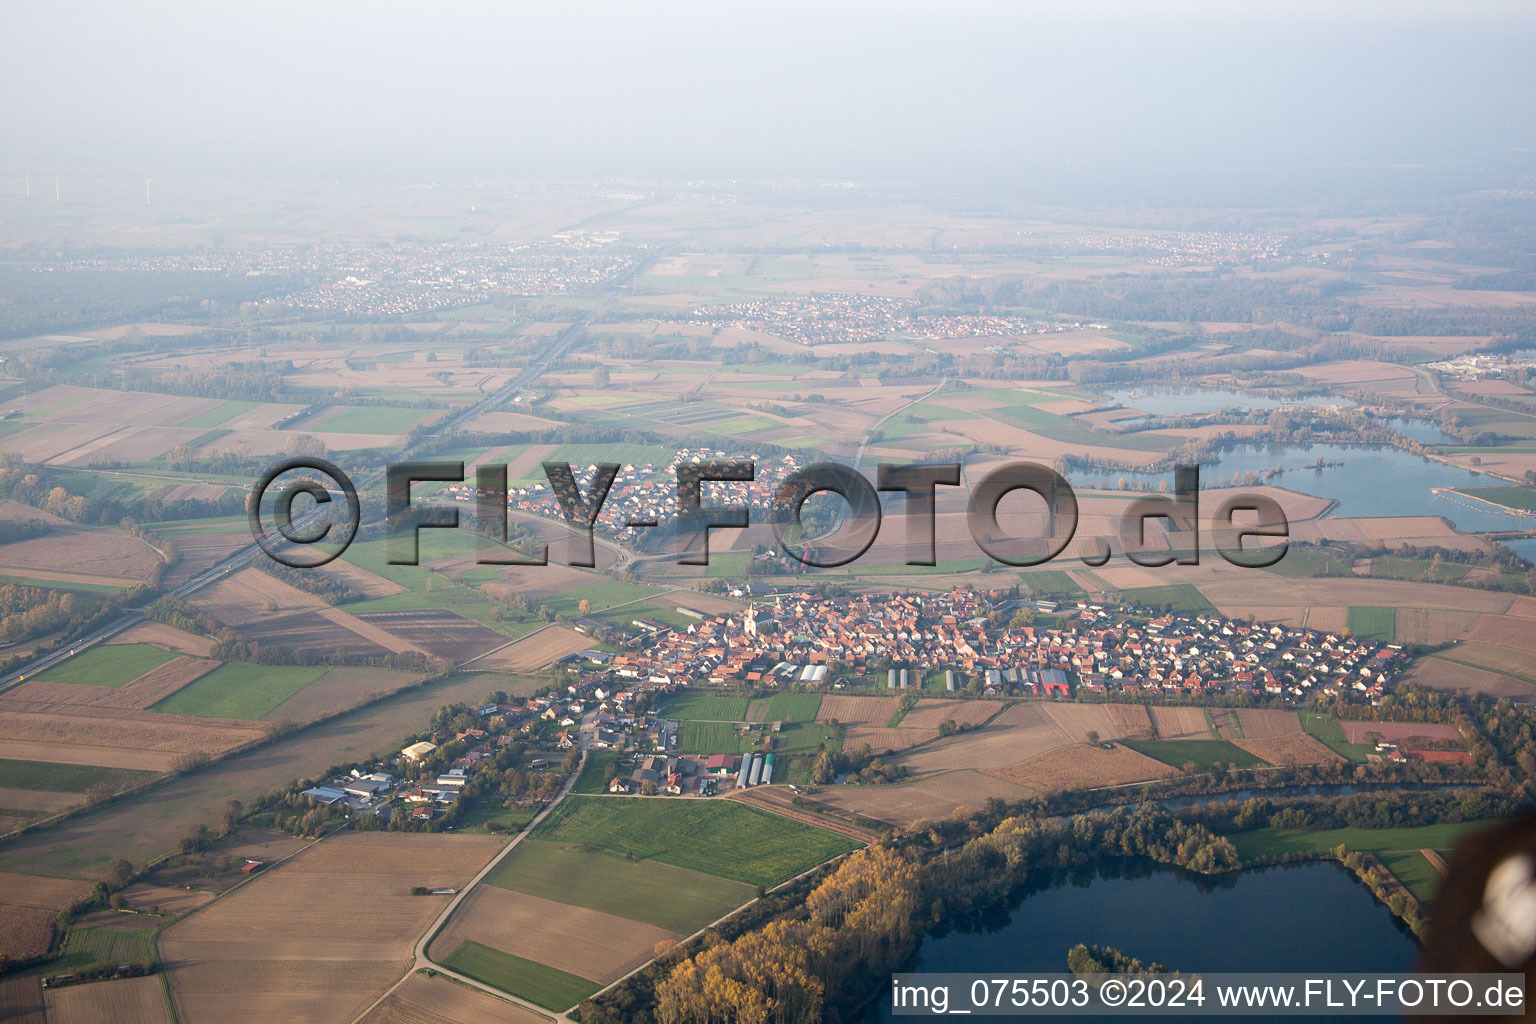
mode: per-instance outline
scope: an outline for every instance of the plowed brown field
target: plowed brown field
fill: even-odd
[[[433,977],[414,972],[407,980],[364,1018],[361,1024],[547,1024],[551,1018],[441,976]]]
[[[1213,739],[1212,726],[1207,722],[1204,709],[1192,707],[1176,707],[1154,706],[1149,709],[1159,739]]]
[[[503,841],[490,837],[385,833],[339,835],[318,843],[162,932],[160,943],[178,1019],[183,1024],[266,1024],[271,1021],[302,1020],[310,1024],[343,1024],[356,1018],[405,971],[414,940],[447,903],[447,896],[411,896],[411,887],[462,886],[493,854]]]
[[[1275,738],[1297,734],[1302,731],[1299,718],[1295,712],[1282,710],[1243,708],[1236,712],[1245,737],[1250,740]]]
[[[980,769],[1005,767],[1070,742],[1069,737],[1047,716],[1039,703],[1021,703],[1009,708],[980,729],[937,740],[900,759],[916,773],[976,768]]]
[[[987,772],[1001,779],[1044,792],[1051,792],[1075,788],[1096,788],[1165,778],[1178,773],[1176,769],[1123,746],[1115,746],[1109,749],[1088,745],[1075,745],[1050,751],[1022,763]]]
[[[936,729],[946,721],[952,720],[960,727],[978,726],[985,722],[1000,710],[1001,705],[993,702],[951,699],[925,699],[918,700],[917,706],[901,719],[900,728],[917,728]]]
[[[563,904],[487,884],[475,887],[433,942],[428,954],[439,961],[450,955],[466,940],[473,940],[518,957],[538,962],[565,972],[607,984],[650,960],[657,942],[682,937],[676,932],[590,909]]]
[[[1235,741],[1236,745],[1274,765],[1341,763],[1345,759],[1308,734],[1299,733],[1266,738],[1251,738]]]
[[[860,725],[884,727],[900,708],[900,697],[864,697],[837,695],[824,696],[815,719],[823,722],[835,720],[847,725]]]

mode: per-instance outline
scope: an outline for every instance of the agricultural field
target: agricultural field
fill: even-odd
[[[1413,827],[1376,829],[1344,828],[1317,831],[1267,828],[1234,834],[1231,838],[1240,857],[1246,862],[1262,859],[1279,858],[1292,853],[1325,853],[1341,845],[1360,852],[1374,854],[1390,867],[1392,863],[1420,856],[1418,851],[1426,849],[1447,853],[1464,837],[1496,823],[1489,820]],[[1430,902],[1438,889],[1439,873],[1425,873],[1415,865],[1408,878],[1399,877],[1420,901]]]
[[[13,959],[25,959],[46,953],[53,936],[53,926],[60,910],[91,895],[92,882],[0,871],[0,938],[0,954]]]
[[[732,802],[670,801],[571,796],[487,875],[433,941],[429,953],[441,963],[553,1011],[564,1009],[651,959],[659,945],[683,938],[755,898],[757,885],[772,886],[858,845],[848,837]]]
[[[845,750],[856,750],[867,744],[874,753],[899,752],[936,739],[939,734],[936,728],[929,729],[901,728],[855,725],[847,728],[843,744]]]
[[[0,789],[55,791],[71,793],[82,793],[95,787],[108,787],[119,790],[147,781],[155,777],[157,773],[119,768],[25,760],[0,759]]]
[[[1157,738],[1164,740],[1182,740],[1213,739],[1215,735],[1205,709],[1197,707],[1152,706],[1148,709]]]
[[[800,694],[782,693],[773,695],[769,700],[765,720],[802,723],[809,723],[817,719],[823,698],[817,694]]]
[[[1464,742],[1456,726],[1446,723],[1393,722],[1349,721],[1341,719],[1338,723],[1349,743],[1365,745],[1369,734],[1379,735],[1384,741],[1399,743],[1416,739],[1446,742],[1458,744]]]
[[[989,770],[987,774],[1038,792],[1047,793],[1073,789],[1090,789],[1153,781],[1177,774],[1176,768],[1125,745],[1103,746],[1079,744],[1052,750],[1007,768]]]
[[[259,720],[301,690],[326,674],[326,668],[317,666],[270,666],[239,663],[227,663],[192,682],[153,706],[152,710],[172,714],[230,719]]]
[[[1035,791],[991,774],[970,770],[959,770],[930,775],[914,781],[891,785],[836,786],[820,788],[810,799],[813,803],[847,814],[853,814],[899,827],[911,826],[925,819],[942,820],[957,814],[968,814],[981,810],[989,799],[996,798],[1009,802],[1018,802],[1034,795]]]
[[[1089,733],[1097,734],[1098,742],[1126,739],[1150,738],[1151,728],[1146,707],[1138,705],[1089,705],[1045,703],[1041,706],[1047,716],[1075,743],[1094,742]]]
[[[9,691],[7,696],[13,701],[41,704],[85,705],[97,707],[143,710],[168,697],[198,678],[218,667],[218,662],[201,658],[175,657],[127,683],[114,687],[55,682],[34,678]]]
[[[174,653],[150,644],[141,643],[99,646],[92,648],[48,670],[36,677],[37,681],[108,687],[121,687],[176,657]]]
[[[525,840],[486,877],[484,883],[642,922],[685,935],[721,917],[756,896],[752,885],[656,861],[630,860],[616,853],[530,837]]]
[[[1275,738],[1298,734],[1303,730],[1297,712],[1280,710],[1243,708],[1236,711],[1245,738],[1252,740]]]
[[[1233,741],[1237,746],[1268,763],[1279,766],[1294,764],[1321,764],[1340,763],[1347,759],[1310,735],[1298,732],[1293,734],[1260,738],[1241,739]]]
[[[95,912],[79,919],[70,927],[63,940],[58,961],[51,964],[50,969],[68,973],[124,963],[150,963],[156,959],[154,937],[158,922],[105,912]]]
[[[432,976],[417,970],[363,1019],[359,1024],[547,1024],[548,1017],[440,975]]]
[[[1190,739],[1186,740],[1157,740],[1125,741],[1125,745],[1135,751],[1180,769],[1192,763],[1196,770],[1208,770],[1217,765],[1233,764],[1240,768],[1252,767],[1264,764],[1263,760],[1229,741],[1213,739]]]
[[[1043,704],[1036,702],[1023,702],[1011,706],[980,728],[928,743],[902,755],[898,760],[916,774],[963,769],[987,769],[1004,768],[1071,742],[1070,737],[1046,715]]]
[[[412,886],[454,887],[463,885],[500,847],[500,839],[474,836],[355,833],[326,838],[163,931],[159,946],[179,1023],[241,1024],[300,1019],[317,1024],[344,1024],[356,1018],[406,971],[414,941],[450,899],[445,896],[413,896]]]
[[[1375,754],[1374,745],[1354,742],[1347,737],[1339,721],[1329,716],[1313,712],[1301,711],[1298,716],[1304,731],[1336,753],[1350,761],[1363,762]]]
[[[560,658],[588,649],[594,644],[592,639],[564,626],[549,625],[517,640],[504,648],[477,659],[474,664],[480,668],[494,668],[512,672],[529,673],[548,667]],[[500,637],[498,643],[507,644],[506,637]]]
[[[369,612],[357,614],[358,619],[435,656],[458,662],[464,661],[508,643],[508,637],[479,623],[447,610],[414,610],[416,611]]]
[[[1347,627],[1353,635],[1363,638],[1383,642],[1393,642],[1396,637],[1396,609],[1392,607],[1371,606],[1367,607],[1351,606],[1348,611]]]
[[[45,1002],[48,1021],[63,1024],[175,1024],[161,975],[142,976],[45,989]]]
[[[138,864],[173,851],[179,839],[195,826],[217,821],[228,798],[246,802],[330,763],[369,759],[396,748],[444,703],[480,701],[490,690],[531,692],[526,682],[488,672],[456,675],[415,687],[229,758],[199,772],[163,783],[150,792],[86,811],[58,825],[24,836],[0,847],[0,871],[46,873],[94,881],[113,858],[123,856]],[[121,752],[140,762],[152,754],[174,762],[176,754],[125,748],[105,748],[99,743],[81,748],[85,763],[98,763]],[[196,719],[205,738],[210,727],[266,731],[265,724]],[[160,723],[181,721],[179,717],[139,711],[150,723],[133,727],[135,739]],[[59,744],[39,741],[35,751],[58,761]],[[122,742],[120,725],[109,735]],[[13,742],[6,740],[6,753],[13,753]],[[0,729],[8,717],[0,711]]]
[[[814,827],[793,822],[732,802],[571,797],[557,807],[533,834],[540,839],[571,844],[584,844],[643,860],[652,860],[753,885],[773,886],[856,846],[849,838]]]
[[[462,974],[550,1009],[562,1009],[573,1006],[602,987],[600,983],[561,971],[538,962],[511,955],[474,941],[465,941],[453,953],[441,959],[442,964]]]
[[[858,725],[883,727],[900,709],[900,697],[865,697],[830,695],[822,697],[816,716],[818,721],[834,721],[851,726]]]
[[[466,944],[483,945],[503,954],[530,961],[597,986],[614,981],[651,959],[656,944],[681,938],[679,933],[615,915],[493,885],[477,886],[434,940],[428,953],[448,965]],[[554,1010],[570,1005],[527,996]],[[522,994],[526,979],[518,979],[511,993]]]
[[[749,701],[745,698],[697,694],[687,694],[669,701],[657,712],[660,717],[685,721],[738,723],[745,720]]]
[[[982,725],[1002,708],[1002,704],[986,702],[949,699],[925,699],[918,700],[918,704],[902,718],[899,724],[902,729],[936,729],[946,721],[953,721],[958,727],[969,728]]]

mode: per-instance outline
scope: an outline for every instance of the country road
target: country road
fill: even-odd
[[[515,1003],[548,1019],[555,1019],[548,1010],[504,992],[444,966],[432,960],[428,954],[428,946],[472,890],[534,830],[572,791],[586,762],[596,712],[588,712],[583,718],[578,734],[581,756],[577,767],[554,798],[518,832],[502,850],[465,884],[419,938],[413,950],[414,962],[398,981],[387,990],[353,1022],[361,1021],[411,977],[419,968],[428,967],[447,977],[503,1000]]]

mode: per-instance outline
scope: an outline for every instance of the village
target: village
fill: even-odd
[[[720,460],[750,461],[756,468],[753,481],[732,484],[731,500],[760,508],[769,505],[778,486],[802,468],[802,462],[791,454],[770,460],[752,452],[728,453],[719,449],[682,447],[671,461],[664,465],[628,463],[621,466],[600,509],[593,529],[616,542],[635,543],[649,536],[653,526],[664,526],[677,517],[677,466]],[[507,506],[511,511],[567,521],[549,481],[533,481],[510,485],[507,492]],[[455,502],[472,502],[488,494],[471,483],[448,484],[446,492]],[[590,464],[572,468],[572,477],[582,495],[588,495],[599,467]],[[706,499],[711,484],[704,483]]]
[[[1147,614],[1148,609],[1107,607],[1082,600],[1063,608],[1055,602],[961,588],[946,594],[868,593],[830,597],[801,593],[775,596],[771,605],[753,605],[737,617],[716,617],[656,636],[642,649],[615,656],[612,669],[617,676],[662,685],[700,683],[754,687],[829,684],[834,691],[860,685],[905,689],[925,673],[943,673],[945,691],[984,696],[1072,697],[1079,688],[1096,694],[1143,691],[1190,696],[1227,692],[1300,701],[1348,692],[1360,699],[1378,699],[1407,660],[1401,645],[1278,625],[1258,625],[1213,615]]]
[[[709,796],[785,780],[791,757],[815,756],[817,748],[791,746],[795,730],[807,727],[788,718],[716,723],[712,750],[680,742],[686,724],[668,713],[690,699],[748,700],[701,695],[848,694],[933,695],[981,702],[1026,699],[1091,702],[1119,694],[1187,702],[1227,694],[1298,707],[1335,695],[1375,703],[1409,661],[1401,645],[1277,625],[1259,625],[1212,615],[1161,614],[1148,609],[1026,598],[1014,592],[961,589],[946,593],[780,594],[733,614],[709,616],[678,630],[640,619],[633,633],[578,619],[576,628],[592,631],[598,646],[559,659],[560,681],[525,699],[498,699],[439,718],[430,732],[389,757],[303,789],[300,796],[353,819],[372,818],[374,828],[448,830],[464,820],[463,805],[537,808],[553,797],[587,751],[600,757],[605,770],[588,791],[635,795]],[[841,737],[835,719],[820,736],[820,750]]]

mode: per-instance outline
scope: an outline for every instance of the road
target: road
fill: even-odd
[[[592,322],[626,291],[629,281],[643,273],[650,262],[642,261],[581,319],[570,324],[555,336],[548,347],[518,375],[495,392],[447,417],[437,425],[436,433],[456,428],[486,412],[494,410],[541,377],[550,363],[561,356]],[[144,607],[128,611],[108,624],[79,639],[70,646],[35,658],[24,666],[0,678],[0,693],[20,685],[26,678],[47,670],[74,655],[130,628],[144,619]],[[212,567],[171,591],[171,597],[183,598],[248,564],[261,552],[260,546],[252,541]],[[388,466],[381,466],[355,481],[360,492],[384,479]],[[406,461],[431,441],[430,435],[404,446],[394,461]],[[296,526],[301,527],[321,517],[318,508],[297,520]]]
[[[428,954],[428,946],[472,890],[534,830],[572,791],[585,765],[595,724],[595,712],[588,712],[583,718],[578,732],[581,757],[577,768],[566,781],[554,799],[525,825],[498,854],[465,884],[419,938],[413,950],[414,962],[405,974],[355,1020],[361,1021],[403,984],[420,968],[428,967],[443,975],[502,1000],[512,1002],[546,1018],[569,1019],[537,1005],[514,996],[444,966],[432,960]]]

